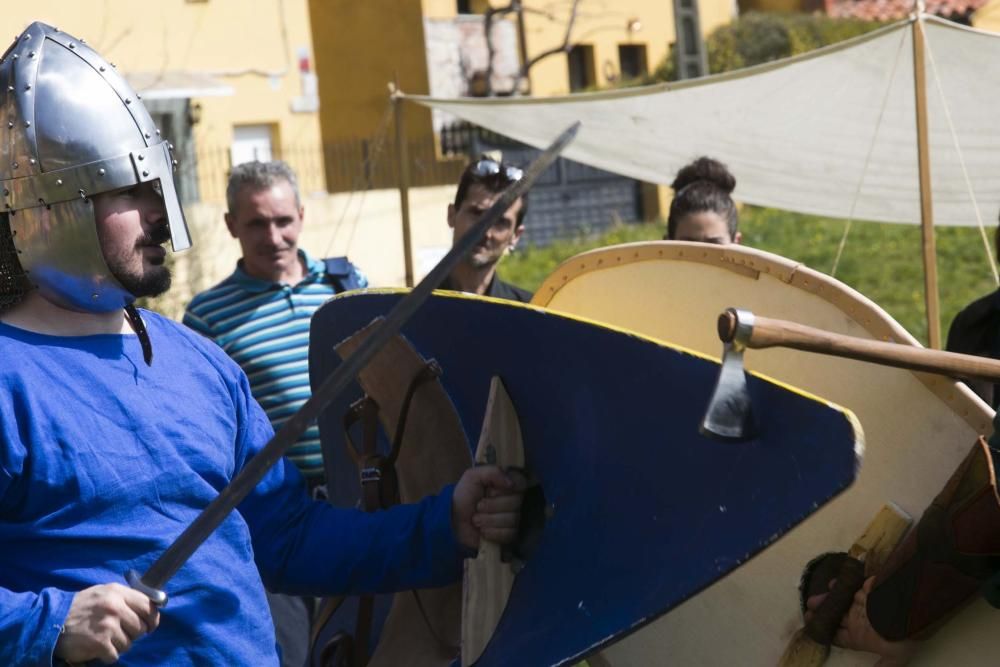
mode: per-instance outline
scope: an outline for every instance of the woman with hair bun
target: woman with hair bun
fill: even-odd
[[[694,241],[719,244],[740,243],[741,235],[738,229],[738,216],[736,207],[730,195],[736,184],[735,178],[724,164],[714,159],[702,156],[680,169],[671,185],[675,194],[669,210],[666,240]]]

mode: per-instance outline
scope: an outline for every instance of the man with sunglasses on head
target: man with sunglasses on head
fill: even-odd
[[[441,284],[440,288],[528,303],[533,296],[530,292],[500,280],[496,275],[496,266],[502,257],[513,252],[524,230],[523,222],[527,209],[527,198],[523,197],[514,202],[467,256]],[[462,237],[499,198],[504,189],[524,176],[521,169],[486,156],[482,156],[468,165],[462,173],[454,202],[448,206],[448,224],[453,230],[453,242]]]

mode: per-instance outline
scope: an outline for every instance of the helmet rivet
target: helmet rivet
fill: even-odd
[[[106,170],[104,168],[100,168],[98,171],[98,175],[100,176],[104,176],[106,174]]]
[[[92,295],[92,299],[96,301],[97,299],[98,301],[100,297],[99,294],[95,293],[93,294]]]
[[[81,189],[78,190],[79,195],[84,198],[85,198],[85,190],[81,188]]]
[[[101,72],[105,72],[106,69],[105,66],[101,65],[99,68],[100,73]]]
[[[115,63],[111,62],[113,63],[110,63],[112,68],[116,68],[116,67]]]
[[[31,58],[35,58],[36,57],[36,53],[35,51],[31,51],[29,54],[30,59]]]
[[[144,156],[143,154],[139,154],[137,157],[138,160],[140,161],[144,160]]]
[[[36,164],[36,159],[34,158],[30,158],[29,161],[29,163],[33,165]]]
[[[159,136],[161,135],[161,133],[159,129],[156,129],[156,135]]]
[[[10,85],[8,87],[8,92],[13,92],[14,90],[14,86]]]
[[[8,128],[13,128],[14,126],[14,125],[13,121],[9,121],[8,124]]]
[[[126,98],[125,100],[125,104],[127,105],[131,104],[132,101],[131,98]]]
[[[58,186],[62,186],[63,184],[63,183],[62,179],[57,179],[56,181],[56,185]]]
[[[16,60],[19,58],[18,54],[14,53],[16,54],[13,54],[13,59]]]
[[[31,125],[31,121],[26,121],[25,123],[25,127],[30,127]]]
[[[13,162],[12,164],[12,168],[15,169],[19,168],[18,167],[18,163],[17,162]]]
[[[137,100],[141,100],[142,99],[140,94],[137,93]]]
[[[30,33],[26,33],[24,36],[25,41],[26,40],[30,40],[31,39],[31,35]]]
[[[143,169],[142,174],[144,177],[148,177],[149,173],[149,171],[148,170],[144,170]]]
[[[172,159],[172,164],[175,168],[176,167],[180,164],[179,163],[175,158],[173,161]]]
[[[30,83],[29,83],[25,85],[25,90],[30,90],[32,86],[31,85]]]
[[[86,42],[84,39],[80,39],[80,43],[83,44],[87,43]]]
[[[151,137],[151,136],[147,131],[145,134],[144,132],[144,136],[146,139],[150,139]]]
[[[75,49],[76,45],[74,42],[70,42],[68,46],[69,46],[70,49]]]

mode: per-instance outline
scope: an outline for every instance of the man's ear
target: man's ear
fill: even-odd
[[[224,219],[228,230],[232,238],[238,238],[234,228],[235,221],[234,220],[231,213],[227,212],[224,215]]]
[[[456,211],[454,204],[450,203],[447,210],[447,218],[448,226],[454,229],[455,225],[455,221]]]
[[[300,206],[298,210],[298,214],[300,221],[304,221],[304,206]]]
[[[736,244],[741,244],[742,238],[742,233],[738,231],[734,234],[733,239],[733,243]]]
[[[522,224],[516,227],[513,233],[511,239],[510,244],[511,251],[515,247],[524,231],[524,225]]]

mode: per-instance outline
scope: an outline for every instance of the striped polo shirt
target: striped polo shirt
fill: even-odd
[[[184,324],[215,341],[247,373],[252,394],[262,407],[276,430],[303,405],[310,395],[308,356],[310,320],[314,312],[335,293],[337,289],[328,281],[324,263],[299,250],[308,272],[295,286],[253,278],[243,270],[241,261],[234,272],[220,284],[196,295],[187,308],[183,320]],[[287,455],[313,484],[323,477],[323,465],[318,428],[314,423],[289,450]],[[357,281],[363,286],[368,283],[362,275],[356,274]]]

